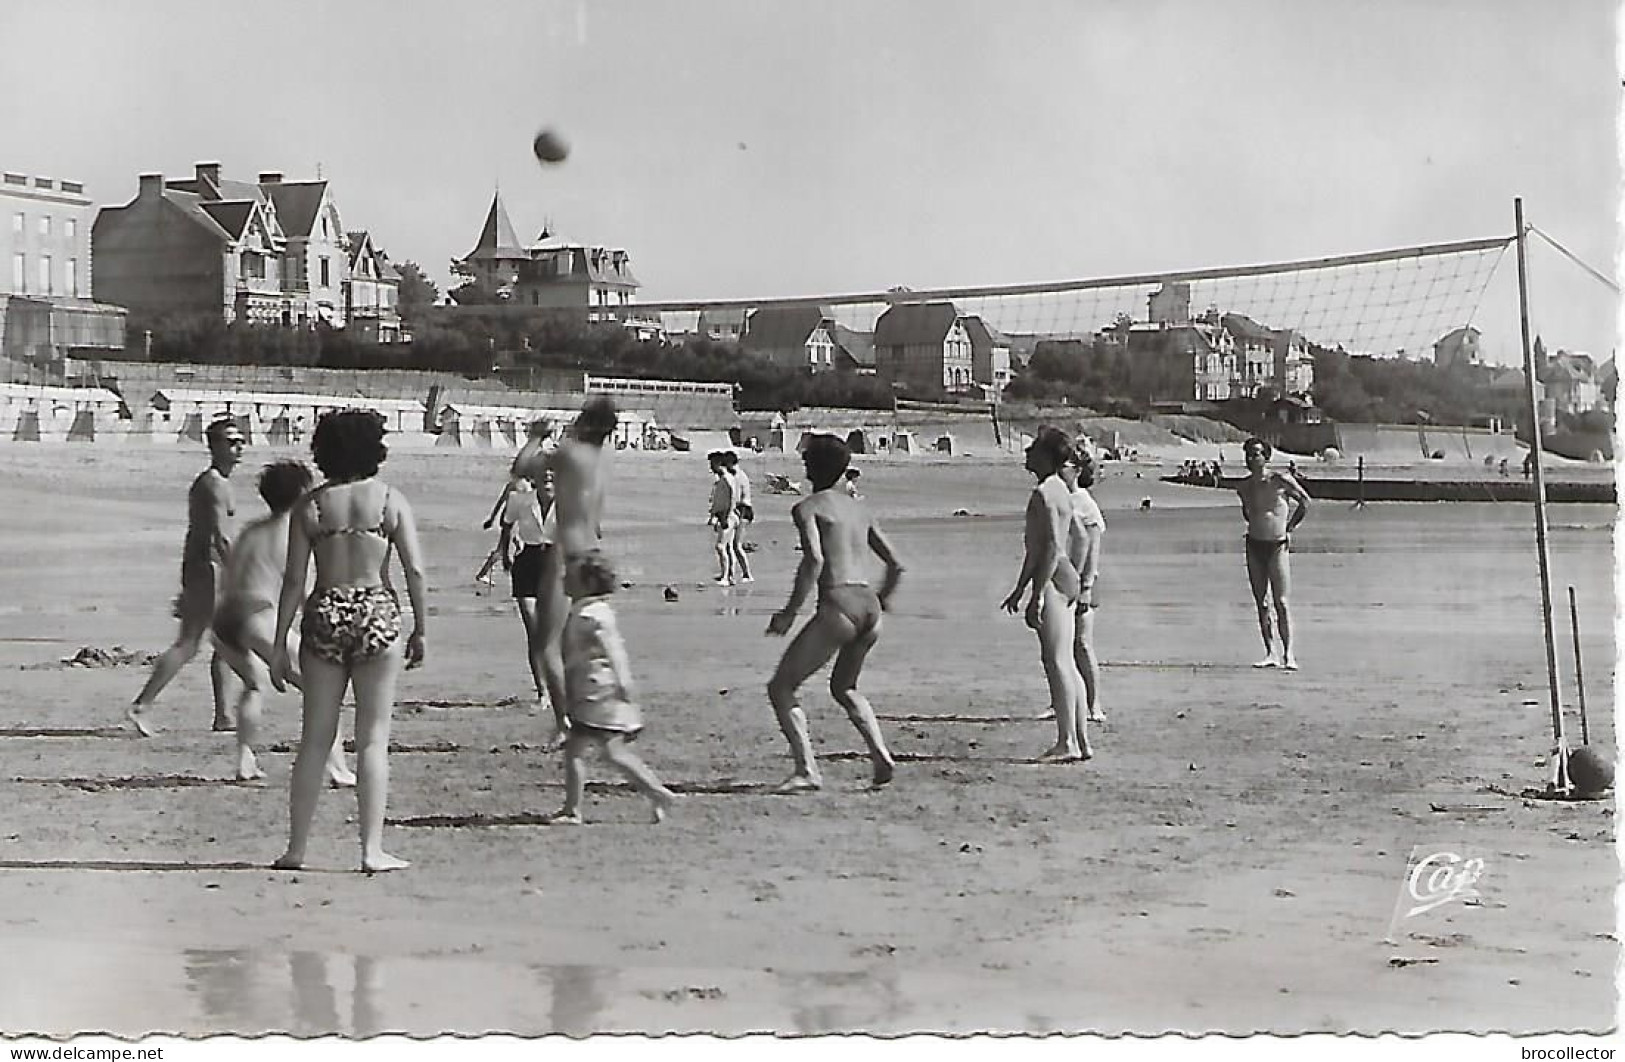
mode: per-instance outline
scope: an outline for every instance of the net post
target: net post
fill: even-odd
[[[1568,787],[1564,725],[1561,707],[1561,693],[1553,628],[1547,514],[1542,455],[1543,446],[1539,410],[1535,387],[1536,375],[1529,318],[1526,253],[1527,234],[1524,219],[1522,198],[1514,198],[1520,324],[1524,367],[1526,400],[1530,417],[1530,441],[1543,633],[1545,646],[1554,752],[1557,763],[1557,788],[1566,791]]]
[[[1567,587],[1576,674],[1576,684],[1582,734],[1582,744],[1589,745],[1587,710],[1577,606],[1575,589],[1572,584]]]

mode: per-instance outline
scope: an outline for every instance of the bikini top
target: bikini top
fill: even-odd
[[[316,540],[323,540],[341,534],[369,534],[387,542],[388,535],[385,529],[390,499],[390,490],[386,485],[386,492],[377,523],[371,527],[326,527],[322,525],[320,501],[323,492],[318,491],[312,495],[312,502],[316,523],[316,527],[311,537]]]

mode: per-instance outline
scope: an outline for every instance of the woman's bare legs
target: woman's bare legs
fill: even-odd
[[[373,873],[405,868],[409,863],[386,852],[381,846],[389,779],[388,746],[396,685],[404,660],[402,643],[398,641],[385,652],[369,660],[352,664],[351,677],[356,697],[356,732],[358,817],[364,872]]]
[[[300,869],[304,863],[309,834],[332,748],[337,735],[341,701],[350,679],[348,669],[317,657],[306,645],[301,645],[299,656],[304,687],[301,736],[290,783],[290,820],[288,848],[273,866],[279,869]]]

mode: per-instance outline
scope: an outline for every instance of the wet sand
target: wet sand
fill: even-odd
[[[762,687],[784,643],[760,633],[787,591],[796,559],[786,499],[766,492],[764,471],[796,472],[789,457],[751,458],[758,514],[755,586],[724,592],[710,585],[703,458],[671,454],[622,456],[606,534],[630,587],[616,597],[648,719],[638,749],[686,797],[668,824],[645,826],[642,803],[599,764],[582,829],[527,826],[561,800],[561,765],[538,749],[549,717],[530,708],[520,626],[504,590],[476,596],[470,578],[493,540],[479,529],[505,465],[497,454],[398,454],[385,470],[417,508],[431,564],[430,663],[404,680],[395,730],[388,845],[413,868],[372,879],[359,874],[351,794],[325,795],[305,873],[265,870],[281,849],[298,702],[286,696],[267,705],[267,787],[231,785],[232,738],[210,732],[206,668],[194,662],[150,713],[163,732],[145,742],[115,727],[145,668],[53,666],[86,645],[157,651],[169,641],[186,484],[204,462],[200,451],[11,446],[0,496],[9,595],[0,604],[0,798],[7,803],[0,880],[9,963],[0,964],[0,1029],[41,1032],[559,1032],[700,1030],[721,1032],[1602,1030],[1615,1024],[1612,801],[1560,804],[1518,798],[1545,779],[1549,740],[1532,513],[1518,505],[1319,505],[1293,542],[1301,673],[1253,671],[1259,648],[1233,506],[1214,492],[1155,483],[1157,469],[1113,467],[1097,492],[1110,522],[1099,631],[1107,723],[1087,766],[1032,764],[1054,737],[1031,633],[995,608],[1016,574],[1025,477],[1012,463],[864,461],[863,489],[909,560],[909,577],[864,681],[901,763],[893,786],[872,792],[858,739],[818,678],[803,693],[829,785],[812,797],[770,796],[789,764]],[[1613,749],[1614,620],[1611,511],[1563,505],[1552,512],[1561,673],[1572,684],[1564,586],[1579,589],[1592,741]],[[1411,920],[1385,942],[1413,846],[1435,844],[1484,858],[1478,896]],[[239,510],[257,513],[250,472],[272,456],[260,447],[238,478]]]

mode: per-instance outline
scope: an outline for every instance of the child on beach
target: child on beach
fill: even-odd
[[[564,629],[563,646],[568,725],[564,746],[566,786],[565,806],[548,820],[557,824],[580,825],[583,821],[581,810],[585,780],[584,766],[587,753],[595,747],[601,749],[611,764],[651,801],[652,821],[661,823],[676,797],[630,747],[643,728],[641,711],[633,698],[628,656],[609,598],[615,587],[615,571],[601,553],[594,551],[575,558],[565,573],[565,589],[572,602]]]
[[[258,478],[257,489],[271,512],[244,528],[228,552],[220,603],[215,613],[212,631],[217,652],[244,685],[236,705],[237,781],[256,781],[265,777],[254,752],[262,716],[261,697],[270,683],[268,664],[274,652],[276,610],[287,552],[290,510],[310,487],[313,478],[309,468],[299,461],[280,461],[267,465]],[[357,778],[344,763],[342,736],[335,738],[326,767],[328,783],[336,787],[354,787]],[[300,677],[290,671],[288,682],[302,689]]]

